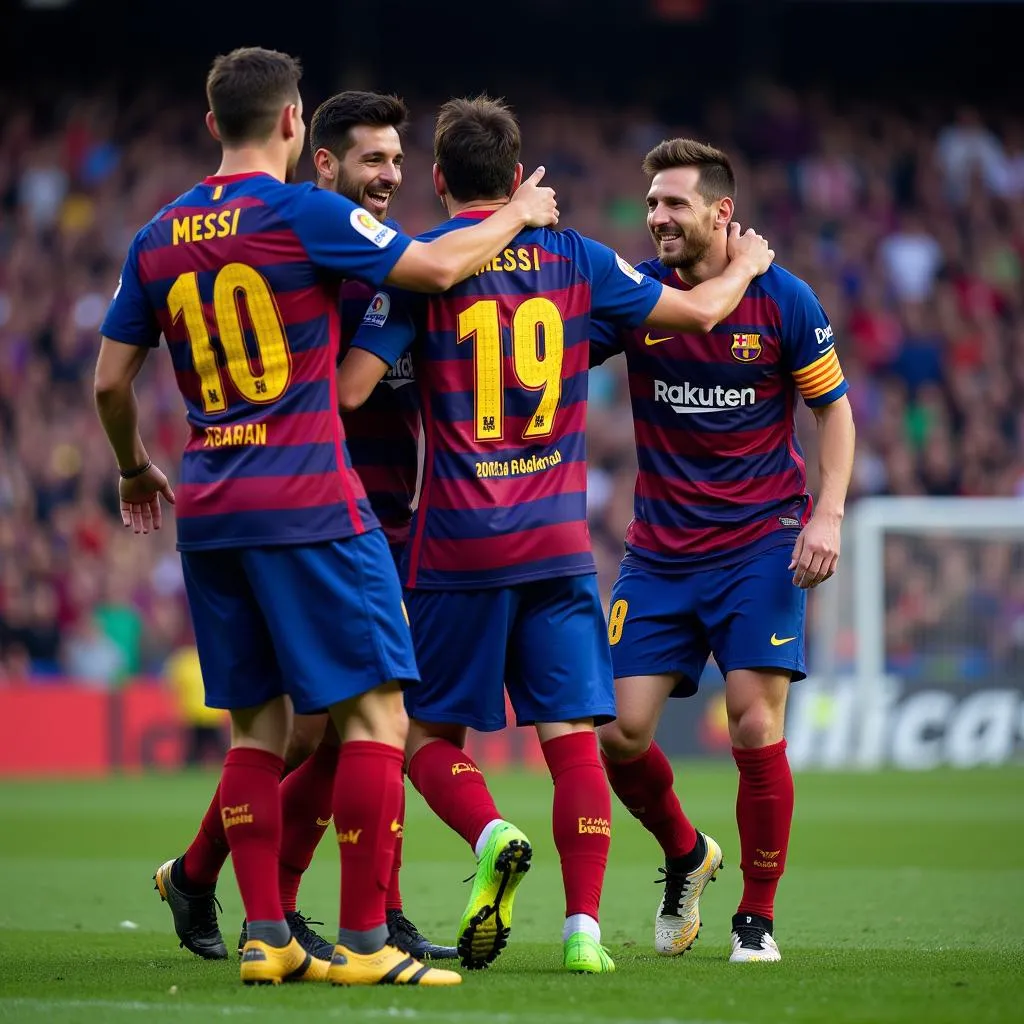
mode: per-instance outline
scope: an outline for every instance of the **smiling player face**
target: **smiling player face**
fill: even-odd
[[[656,246],[659,259],[668,267],[687,270],[702,262],[710,252],[722,200],[707,202],[698,190],[700,172],[695,166],[665,169],[654,176],[647,197],[648,214],[647,225]]]
[[[404,156],[399,134],[393,126],[378,126],[357,125],[350,130],[351,145],[344,153],[342,159],[332,158],[337,167],[332,185],[334,190],[361,206],[381,222],[387,218],[390,204],[402,182],[402,167]]]

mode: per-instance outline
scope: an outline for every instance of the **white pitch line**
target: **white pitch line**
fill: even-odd
[[[282,1007],[222,1006],[207,1003],[23,998],[0,997],[0,1018],[5,1017],[5,1011],[18,1010],[48,1015],[60,1010],[81,1009],[130,1014],[141,1013],[201,1013],[207,1016],[231,1016],[272,1014],[279,1018]],[[421,1022],[440,1021],[455,1024],[479,1024],[480,1013],[423,1010],[411,1007],[360,1008],[344,1005],[325,1010],[317,1007],[317,1016],[399,1021],[404,1020]],[[529,1011],[530,1024],[741,1024],[743,1022],[688,1018],[606,1018],[587,1015],[555,1014],[540,1015]],[[487,1015],[491,1024],[519,1024],[525,1015],[513,1014]]]

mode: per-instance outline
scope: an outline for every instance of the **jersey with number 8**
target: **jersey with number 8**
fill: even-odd
[[[403,573],[408,587],[426,589],[474,589],[596,572],[586,523],[586,408],[591,314],[635,327],[644,320],[659,298],[662,286],[640,274],[605,247],[572,231],[527,230],[471,277],[440,297],[391,292],[388,316],[367,316],[352,342],[391,365],[411,348],[423,414],[426,454],[422,488]],[[462,213],[424,236],[424,240],[469,225],[486,213]]]
[[[207,178],[159,212],[134,238],[101,334],[127,344],[154,346],[165,335],[190,425],[177,492],[178,547],[184,550],[262,545],[306,544],[360,534],[378,525],[350,463],[337,410],[335,367],[339,341],[338,289],[343,275],[380,285],[409,243],[407,238],[380,224],[345,198],[310,186],[291,186],[259,173]]]

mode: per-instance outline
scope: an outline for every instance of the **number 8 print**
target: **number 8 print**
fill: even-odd
[[[622,598],[613,603],[609,613],[608,632],[608,640],[610,646],[614,646],[621,640],[624,623],[628,610],[628,602]]]

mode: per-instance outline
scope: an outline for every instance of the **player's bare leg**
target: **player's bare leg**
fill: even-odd
[[[411,720],[408,753],[408,777],[438,817],[467,841],[478,860],[468,903],[461,919],[456,943],[462,964],[471,969],[486,967],[507,945],[510,933],[514,896],[532,860],[532,846],[524,833],[501,817],[478,766],[463,750],[467,729],[450,723],[430,723]]]
[[[341,906],[338,937],[328,977],[333,985],[355,985],[387,983],[432,986],[460,984],[459,974],[428,967],[390,944],[385,909],[385,898],[390,878],[403,786],[402,770],[408,727],[400,685],[393,681],[350,700],[334,705],[329,711],[341,740],[333,805],[334,822],[341,854]]]
[[[739,773],[737,812],[741,849],[741,866],[744,882],[743,894],[732,927],[731,962],[774,961],[782,958],[773,936],[775,892],[785,867],[793,810],[793,784],[783,732],[790,677],[788,672],[735,669],[726,674],[726,700],[730,737]]]
[[[565,921],[563,928],[563,966],[576,973],[600,974],[614,972],[614,962],[601,944],[599,909],[611,838],[611,796],[601,762],[592,718],[559,723],[538,723],[536,728],[554,785],[552,820],[554,840],[559,854],[566,900]]]
[[[616,680],[617,719],[599,728],[604,763],[613,790],[630,813],[657,839],[665,855],[665,867],[661,869],[665,891],[656,911],[654,931],[655,950],[662,955],[675,956],[687,951],[698,938],[701,922],[698,902],[707,884],[714,880],[722,862],[722,851],[714,839],[697,831],[684,813],[674,790],[674,774],[668,760],[653,738],[665,703],[682,678],[678,673],[627,677]]]

